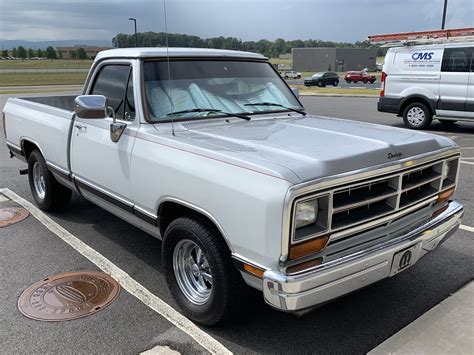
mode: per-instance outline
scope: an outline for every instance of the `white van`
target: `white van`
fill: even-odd
[[[390,48],[385,58],[382,71],[382,87],[378,104],[378,111],[394,113],[402,117],[406,126],[413,129],[425,129],[429,127],[433,119],[438,119],[444,123],[453,123],[459,120],[470,120],[474,123],[474,42],[466,43],[427,45]]]

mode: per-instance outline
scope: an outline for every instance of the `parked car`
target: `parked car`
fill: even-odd
[[[309,115],[281,77],[275,72],[266,58],[258,54],[223,50],[176,48],[130,48],[102,51],[97,55],[80,96],[9,98],[4,108],[4,129],[10,155],[26,161],[31,192],[38,207],[47,211],[64,209],[70,200],[72,191],[163,241],[161,258],[170,291],[185,315],[199,323],[210,325],[231,316],[237,308],[245,306],[245,284],[262,291],[264,300],[274,308],[287,312],[302,312],[405,270],[453,234],[460,224],[464,206],[453,199],[459,172],[460,148],[449,138],[354,121]]]
[[[339,78],[336,72],[319,72],[314,74],[310,77],[309,78],[305,78],[304,83],[305,86],[316,86],[323,87],[327,85],[331,85],[336,86],[339,84]]]
[[[406,126],[413,129],[425,129],[429,127],[433,119],[437,119],[446,124],[451,124],[459,120],[474,122],[474,42],[461,43],[426,45],[390,48],[385,58],[382,74],[382,87],[378,104],[378,110],[382,112],[390,112],[402,117]]]
[[[287,71],[283,72],[284,79],[299,79],[301,78],[301,74],[300,72],[292,71]]]
[[[360,81],[364,83],[368,83],[368,82],[372,84],[376,81],[376,76],[372,75],[365,71],[350,71],[348,72],[347,72],[344,78],[344,79],[347,83],[351,83],[352,82],[356,83]]]

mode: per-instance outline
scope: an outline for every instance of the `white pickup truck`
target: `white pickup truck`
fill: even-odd
[[[72,191],[162,240],[162,260],[171,292],[186,315],[197,322],[210,325],[232,315],[238,305],[246,305],[241,297],[246,284],[262,291],[265,302],[282,311],[302,313],[328,301],[405,270],[455,232],[460,224],[464,206],[452,199],[458,178],[460,150],[450,139],[424,133],[346,120],[307,115],[297,97],[264,57],[251,53],[215,50],[170,48],[169,53],[160,47],[106,50],[96,57],[81,96],[12,98],[5,105],[3,118],[10,155],[27,161],[31,191],[38,206],[45,210],[66,208]]]

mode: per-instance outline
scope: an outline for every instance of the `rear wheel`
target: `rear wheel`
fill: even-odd
[[[213,227],[199,217],[190,216],[176,219],[167,227],[164,239],[162,253],[167,282],[173,296],[185,315],[192,320],[205,325],[212,325],[226,319],[234,313],[241,301],[242,294],[247,287],[238,272],[232,264],[230,253],[222,237]]]
[[[430,111],[426,105],[419,102],[415,102],[408,105],[404,110],[403,115],[403,119],[405,124],[408,128],[415,129],[425,129],[429,127],[432,121],[432,115]]]
[[[34,150],[30,155],[28,161],[28,173],[30,189],[34,199],[39,208],[46,211],[56,211],[64,209],[70,201],[72,193],[72,191],[59,183],[56,180],[52,174],[48,169],[44,158],[38,150]]]

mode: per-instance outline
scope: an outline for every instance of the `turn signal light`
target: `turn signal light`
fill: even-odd
[[[323,250],[326,246],[329,239],[329,234],[321,237],[294,245],[290,246],[289,255],[289,259],[294,260]]]
[[[263,278],[264,270],[257,268],[248,264],[244,264],[243,266],[245,271],[251,274],[260,278]]]
[[[451,197],[453,196],[455,189],[454,187],[443,192],[438,195],[437,203],[439,203],[443,202],[447,200]]]

